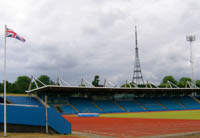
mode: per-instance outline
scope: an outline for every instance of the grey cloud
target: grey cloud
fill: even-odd
[[[0,2],[0,15],[2,15],[0,20],[1,30],[3,30],[3,25],[5,24],[27,39],[26,43],[22,43],[17,40],[10,38],[8,39],[7,50],[8,57],[7,60],[7,70],[8,80],[14,81],[18,75],[38,76],[42,74],[46,74],[50,76],[55,80],[57,76],[61,76],[62,78],[75,85],[80,83],[81,77],[91,81],[96,74],[100,75],[102,84],[104,78],[120,85],[126,81],[132,79],[134,58],[134,28],[135,18],[138,28],[138,40],[141,65],[144,78],[153,82],[159,83],[164,76],[168,75],[172,75],[179,79],[183,76],[190,76],[191,72],[189,60],[189,51],[188,44],[185,39],[185,36],[190,33],[194,33],[199,35],[199,7],[200,2],[194,0],[190,1],[172,0],[165,1],[159,0],[143,0],[139,1],[133,0],[129,0],[93,1],[89,0],[83,1],[79,0],[75,1],[64,1],[66,0],[54,1],[42,0],[37,2],[31,1],[19,0],[17,6],[8,2]],[[196,78],[199,79],[198,69],[200,65],[197,59],[195,65],[196,74]],[[197,58],[200,51],[199,46],[194,46],[195,55]],[[0,58],[3,58],[2,47],[0,47]],[[3,42],[3,35],[0,35],[0,41]],[[4,9],[3,5],[9,6]],[[3,60],[0,64],[2,66]]]
[[[111,11],[105,12],[104,13],[102,12],[100,16],[99,14],[99,21],[103,28],[104,27],[110,27],[114,25],[119,21],[125,19],[127,15],[127,13],[124,13],[118,9],[111,9]]]

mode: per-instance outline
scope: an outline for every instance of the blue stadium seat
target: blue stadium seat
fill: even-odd
[[[89,99],[76,97],[73,97],[69,99],[70,103],[80,111],[80,113],[101,113],[101,111],[93,104],[92,103]]]
[[[63,110],[63,114],[77,114],[78,112],[70,105],[65,105],[61,106],[61,108],[62,112]]]
[[[133,101],[117,101],[117,103],[118,103],[128,112],[141,112],[145,110]]]
[[[155,99],[161,104],[167,108],[167,110],[184,110],[185,108],[178,103],[173,97],[160,97]]]
[[[183,96],[185,97],[177,97],[176,100],[183,104],[186,108],[187,109],[200,109],[200,104],[193,99],[194,98],[187,96]]]
[[[113,102],[115,101],[95,101],[96,104],[102,109],[103,109],[104,112],[107,113],[121,112],[125,112],[115,103]]]
[[[40,102],[35,98],[34,97],[20,96],[7,96],[7,100],[13,103],[14,104],[20,104],[29,105],[33,105],[42,106]]]
[[[135,98],[136,101],[145,107],[147,111],[162,111],[167,109],[164,108],[152,98],[148,97],[149,98],[143,97],[138,97],[140,98]]]
[[[36,126],[45,127],[45,109],[43,105],[36,99],[32,97],[18,96],[7,96],[7,99],[14,104],[7,104],[7,123],[10,124],[16,124],[23,125]],[[55,109],[50,106],[48,108],[48,123],[49,127],[56,131],[56,133],[63,134],[71,134],[71,124],[58,113]],[[0,108],[0,123],[2,123],[4,122],[3,113],[4,106],[1,103]],[[28,105],[34,105],[32,106],[26,106]]]
[[[53,97],[49,96],[48,99],[48,104],[52,104],[50,105],[57,104],[69,104],[69,101],[67,97]],[[43,98],[43,100],[44,100],[44,99]]]

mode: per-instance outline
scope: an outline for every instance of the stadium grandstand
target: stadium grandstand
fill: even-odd
[[[28,90],[27,93],[31,96],[33,95],[42,101],[45,101],[45,96],[47,96],[47,103],[52,107],[62,114],[67,114],[90,113],[109,113],[132,112],[140,112],[159,111],[182,110],[200,109],[200,102],[198,96],[200,93],[200,88],[196,87],[181,88],[175,87],[162,88],[154,87],[156,88],[150,87],[142,88],[136,87],[132,88],[120,87],[93,87],[92,85],[86,86],[87,85],[79,86],[75,86],[53,85],[47,85],[43,84],[43,86]]]
[[[45,133],[46,131],[45,104],[41,100],[36,97],[32,96],[33,97],[23,96],[7,96],[7,123],[8,127],[7,128],[8,132],[25,132],[34,133],[36,132]],[[48,133],[70,134],[71,134],[71,124],[58,113],[53,107],[49,106],[47,107],[48,111]],[[4,129],[3,125],[4,121],[4,114],[3,97],[0,97],[0,131],[3,131]]]
[[[200,101],[198,95],[200,95],[200,88],[196,87],[189,87],[185,88],[171,87],[164,88],[154,87],[149,86],[142,88],[135,85],[135,87],[122,87],[110,86],[106,85],[99,87],[95,87],[91,85],[83,84],[85,85],[79,86],[63,85],[62,83],[58,83],[55,85],[46,85],[42,82],[40,80],[32,79],[29,89],[26,91],[28,96],[7,96],[7,116],[8,132],[47,132],[48,127],[48,133],[71,134],[71,124],[62,116],[65,115],[88,113],[100,114],[107,113],[115,113],[138,112],[164,111],[183,110],[193,110],[200,109]],[[0,96],[0,131],[3,131],[3,122],[4,124],[3,111],[4,108],[3,103],[4,99]],[[35,87],[32,87],[32,84],[35,84]]]

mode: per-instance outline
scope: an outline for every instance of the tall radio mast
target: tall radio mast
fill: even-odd
[[[137,26],[135,26],[135,59],[134,66],[133,75],[132,82],[138,85],[139,84],[144,84],[144,82],[141,69],[139,57],[138,45],[137,36]]]

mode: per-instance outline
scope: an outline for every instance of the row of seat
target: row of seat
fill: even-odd
[[[124,111],[131,112],[141,112],[146,110],[144,108],[140,108],[142,107],[135,102],[133,101],[117,101],[117,103],[118,103],[126,110]]]
[[[165,109],[159,104],[158,105],[158,101],[157,103],[153,98],[136,98],[135,101],[136,101],[142,105],[145,109],[145,110],[152,111],[160,111]]]
[[[118,106],[115,102],[111,101],[97,101],[94,103],[104,111],[104,113],[110,113],[121,112],[125,112],[119,107],[121,106]]]
[[[42,106],[42,105],[37,99],[33,97],[21,96],[7,96],[7,100],[11,103],[16,104],[27,105]]]
[[[69,100],[72,105],[78,109],[81,113],[85,113],[92,112],[97,113],[102,112],[96,107],[95,107],[94,103],[93,105],[91,101],[85,98],[70,98]]]
[[[62,97],[54,98],[49,97],[50,101],[55,101],[51,104],[55,104],[55,102],[61,104],[60,108],[64,115],[65,114],[76,114],[80,112],[83,113],[93,112],[94,113],[103,113],[124,112],[135,112],[154,111],[171,110],[200,109],[200,105],[195,98],[187,96],[183,96],[185,97],[159,97],[149,98],[141,97],[132,99],[134,100],[128,101],[113,101],[109,100],[105,101],[92,101],[86,98],[75,97],[67,98]],[[18,104],[32,105],[43,106],[34,98],[24,97],[14,96],[8,96],[7,98],[11,103]]]
[[[75,97],[68,99],[70,104],[66,104],[60,107],[63,112],[63,114],[75,114],[79,112],[82,113],[90,113],[88,112],[97,113],[106,113],[125,112],[135,112],[154,111],[177,110],[194,109],[200,109],[200,104],[191,97],[187,96],[185,97],[169,97],[149,98],[141,97],[132,99],[134,100],[128,101],[113,101],[109,100],[105,101],[92,101],[86,98],[81,98]]]
[[[182,98],[176,98],[178,99],[175,99],[181,103],[183,103],[186,109],[200,109],[200,104],[196,101],[190,97],[184,97]]]

